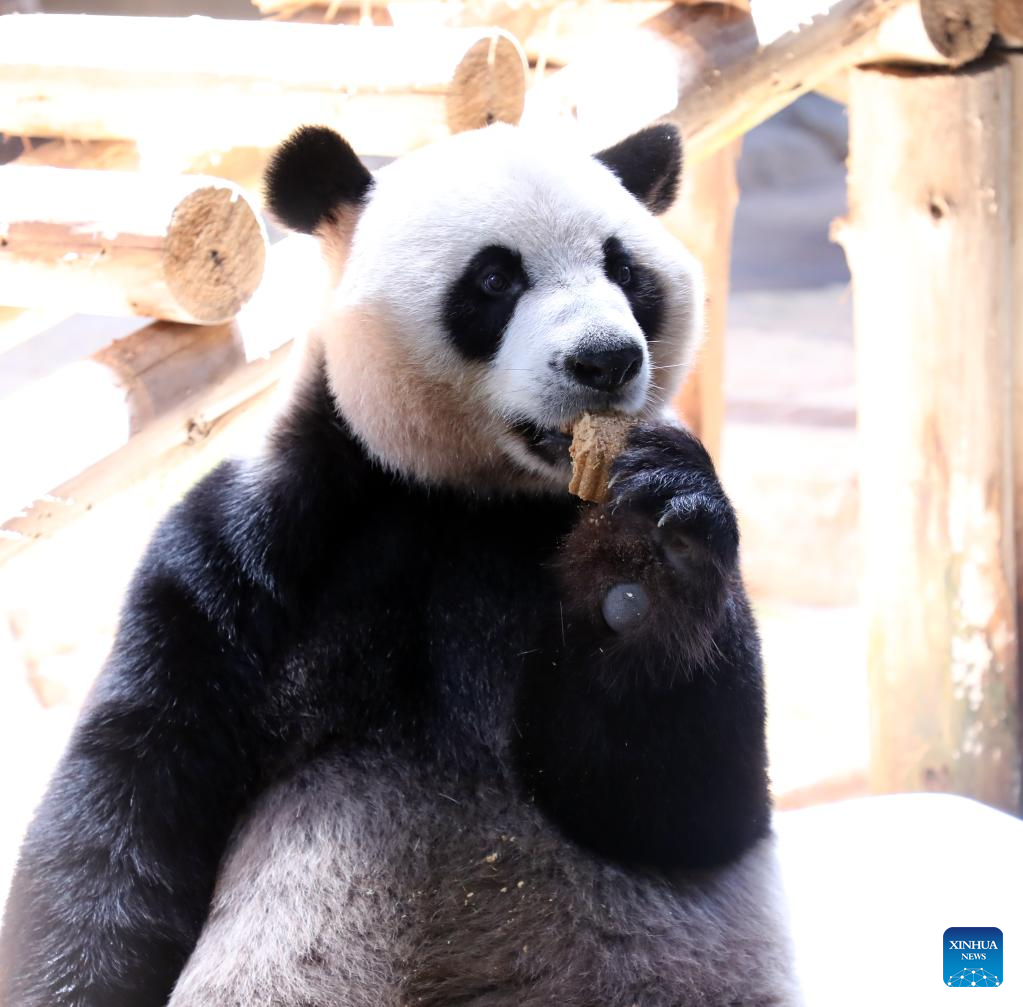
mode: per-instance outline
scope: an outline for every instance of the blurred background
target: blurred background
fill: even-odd
[[[779,808],[794,808],[877,790],[938,789],[969,793],[1000,807],[1019,810],[1011,420],[992,432],[989,414],[1011,416],[1012,326],[954,295],[963,268],[985,269],[984,303],[1010,315],[1012,253],[999,228],[1011,228],[1011,193],[998,191],[983,232],[998,249],[978,252],[966,198],[999,163],[1023,175],[1023,143],[1012,143],[1013,35],[995,23],[980,40],[960,25],[939,48],[926,30],[927,3],[895,4],[906,25],[854,20],[868,3],[743,3],[367,3],[228,0],[100,3],[0,1],[1,12],[216,18],[416,31],[504,29],[526,57],[524,106],[493,115],[526,121],[566,114],[596,145],[665,114],[679,121],[694,153],[685,194],[665,222],[709,264],[711,308],[708,345],[677,406],[710,445],[741,518],[744,574],[758,613],[766,656],[773,786]],[[156,520],[199,476],[226,455],[254,450],[271,414],[288,343],[316,313],[318,270],[307,246],[269,228],[270,249],[250,300],[211,320],[180,298],[93,298],[95,279],[67,281],[61,263],[49,264],[53,293],[0,307],[0,720],[4,805],[0,820],[0,891],[6,886],[23,829],[111,642],[125,585]],[[10,166],[203,174],[232,180],[258,208],[258,178],[272,139],[195,99],[207,83],[191,81],[178,106],[166,102],[177,58],[183,74],[261,75],[268,95],[282,79],[292,85],[303,55],[272,39],[266,61],[203,60],[202,46],[146,52],[154,37],[118,21],[94,51],[72,21],[29,30],[11,24],[0,20],[0,158]],[[965,155],[933,125],[920,122],[915,141],[891,145],[879,107],[913,124],[915,96],[937,79],[952,88],[965,88],[941,113],[943,129],[964,130],[976,105],[998,137],[974,129]],[[903,239],[862,224],[877,219],[864,195],[894,188],[914,156],[920,158]],[[397,124],[355,146],[373,165],[440,134]],[[931,303],[916,323],[884,282],[912,263],[929,277]],[[941,486],[981,486],[981,513],[959,514],[970,494],[929,496],[930,474],[904,462],[935,446],[945,468]],[[899,535],[864,540],[860,493],[865,463],[873,501],[894,501]],[[944,340],[949,327],[947,357],[903,360],[883,340]],[[848,169],[850,119],[858,101],[888,161],[861,142]],[[920,433],[919,419],[942,394],[956,404],[951,429]],[[22,202],[0,196],[0,235],[34,220]],[[915,620],[942,623],[938,610],[952,612],[947,636],[915,647]],[[888,562],[907,609],[878,612]],[[846,255],[830,236],[865,233],[850,259],[864,266],[854,288]],[[937,144],[960,173],[948,179],[928,176]],[[905,620],[905,649],[891,658],[887,620]],[[981,472],[957,461],[994,451],[1002,467]],[[913,579],[941,583],[941,598],[913,594]],[[968,589],[984,610],[963,631]],[[133,95],[141,113],[120,115],[116,93]],[[913,754],[890,773],[889,743]],[[666,66],[672,90],[667,99],[652,85]],[[913,368],[926,377],[927,393],[905,386]],[[936,246],[933,261],[914,252],[913,240]],[[117,79],[103,59],[111,46],[118,49]],[[297,96],[293,124],[307,121],[305,99]],[[132,200],[107,197],[113,218]],[[4,300],[5,241],[0,250],[0,305]],[[885,438],[886,422],[913,434]],[[970,349],[992,366],[977,374]],[[112,283],[135,283],[127,266]],[[986,774],[993,757],[1008,773]],[[5,285],[27,290],[34,275]],[[607,51],[623,56],[608,72]],[[875,307],[860,312],[860,290]],[[872,342],[861,352],[868,317]]]

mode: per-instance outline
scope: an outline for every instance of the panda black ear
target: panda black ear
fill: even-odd
[[[274,153],[264,175],[265,200],[273,215],[284,225],[299,232],[312,233],[318,225],[341,205],[361,203],[372,184],[372,176],[347,142],[331,129],[318,126],[304,126],[295,131]]]
[[[676,198],[682,169],[682,143],[679,130],[666,122],[647,127],[594,156],[615,174],[626,189],[656,215],[668,210]]]

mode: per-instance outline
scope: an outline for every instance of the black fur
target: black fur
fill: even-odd
[[[521,765],[543,808],[578,842],[612,859],[659,868],[708,867],[727,862],[767,832],[770,817],[763,727],[765,716],[758,637],[737,570],[738,535],[735,516],[701,444],[681,429],[640,427],[615,467],[612,500],[586,514],[568,537],[559,561],[563,603],[561,624],[553,628],[527,670],[520,715]],[[640,584],[649,600],[650,612],[631,629],[616,634],[605,624],[601,604],[611,589],[622,582]]]
[[[372,176],[348,143],[328,127],[306,126],[298,129],[276,150],[267,169],[265,180],[265,200],[273,215],[285,226],[303,233],[310,233],[342,205],[359,203],[365,199],[372,185]]]
[[[484,360],[491,358],[497,351],[520,296],[530,285],[520,254],[503,246],[493,245],[482,249],[474,255],[459,277],[450,287],[444,300],[443,321],[452,343],[467,359]],[[496,277],[501,279],[500,289],[489,282]]]
[[[682,169],[682,146],[680,134],[676,127],[666,122],[647,127],[594,156],[613,171],[626,189],[655,214],[665,213],[676,199]]]
[[[619,467],[615,501],[593,511],[566,496],[487,499],[435,488],[428,492],[384,471],[367,457],[335,410],[321,369],[302,391],[261,462],[220,466],[197,486],[161,525],[130,589],[115,649],[25,840],[0,937],[0,1002],[7,1007],[153,1007],[162,1004],[205,919],[217,866],[234,826],[255,795],[327,743],[350,753],[381,749],[414,766],[445,766],[469,785],[494,786],[495,747],[518,697],[519,763],[547,813],[581,844],[622,861],[663,868],[704,865],[732,858],[767,828],[762,678],[755,634],[736,569],[735,521],[703,449],[684,433],[647,428],[637,434]],[[600,619],[602,593],[620,581],[643,583],[657,611],[626,634],[612,635]]]
[[[633,314],[647,340],[655,339],[660,332],[664,314],[664,293],[656,276],[653,272],[634,260],[618,237],[610,237],[604,243],[603,248],[605,273],[611,281],[621,286],[628,300]]]

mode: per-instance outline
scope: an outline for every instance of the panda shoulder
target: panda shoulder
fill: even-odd
[[[139,565],[129,595],[129,608],[164,597],[171,606],[176,598],[197,609],[212,621],[220,624],[261,595],[271,597],[278,593],[276,576],[269,563],[271,538],[281,519],[275,517],[270,482],[253,461],[229,460],[218,465],[196,484],[160,522]]]

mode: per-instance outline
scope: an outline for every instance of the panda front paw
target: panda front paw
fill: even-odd
[[[674,427],[641,425],[634,431],[624,452],[613,465],[610,498],[606,503],[587,509],[563,546],[560,563],[566,612],[597,634],[610,633],[621,640],[650,643],[658,640],[674,650],[682,643],[700,653],[721,616],[727,596],[738,582],[738,530],[734,512],[717,478],[708,453],[692,434]]]
[[[710,561],[724,572],[734,567],[738,556],[739,534],[735,513],[716,475],[710,456],[697,438],[687,431],[676,427],[640,425],[630,437],[628,445],[613,466],[609,507],[613,518],[631,527],[637,518],[646,523],[655,548],[674,569],[684,574]]]

